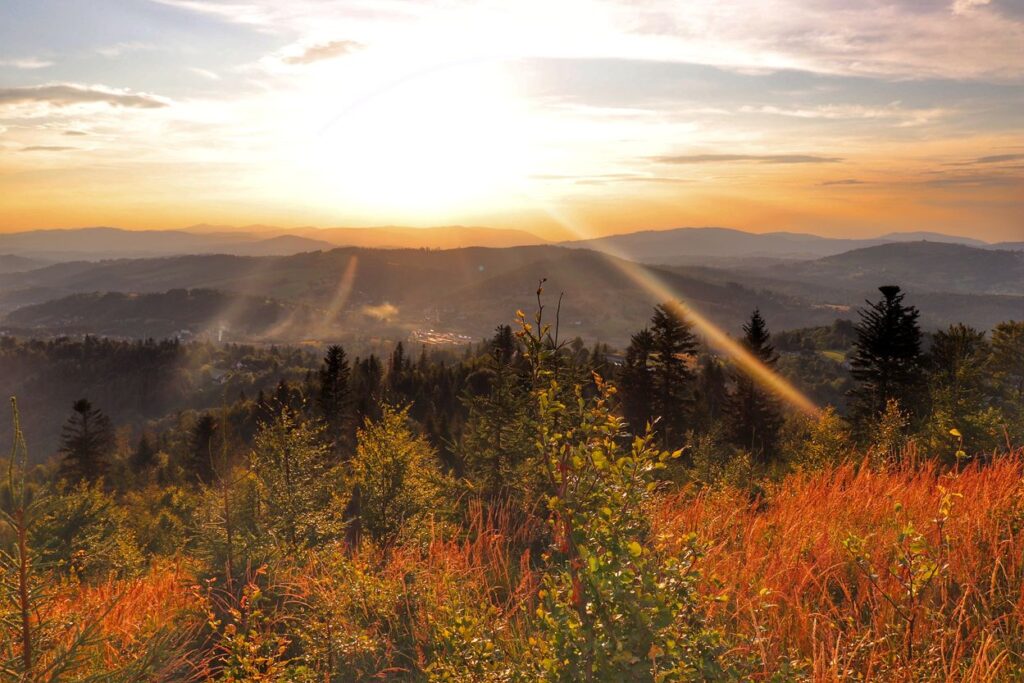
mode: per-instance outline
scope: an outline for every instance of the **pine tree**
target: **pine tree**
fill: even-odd
[[[190,430],[188,442],[188,459],[186,463],[186,467],[190,475],[201,482],[209,483],[213,480],[214,472],[213,462],[214,452],[214,446],[213,441],[218,429],[217,421],[211,413],[203,413]]]
[[[728,400],[727,378],[724,364],[720,359],[713,356],[707,356],[701,362],[696,381],[694,412],[694,419],[697,427],[703,432],[711,432],[720,422]]]
[[[1006,388],[1011,401],[1015,401],[1018,408],[1024,401],[1024,321],[1006,321],[999,324],[992,329],[991,342],[992,351],[990,361],[990,366],[993,372]]]
[[[108,467],[108,457],[114,442],[113,428],[108,417],[84,398],[75,402],[72,407],[73,412],[62,430],[60,452],[62,456],[61,475],[73,484],[81,480],[96,481],[103,477]]]
[[[642,434],[654,417],[653,396],[653,380],[652,358],[654,351],[654,337],[649,329],[645,328],[632,336],[630,344],[626,351],[625,360],[619,375],[619,385],[621,396],[623,415],[634,434]]]
[[[897,285],[879,287],[884,297],[878,302],[868,302],[868,308],[860,311],[861,319],[857,327],[857,336],[851,361],[851,372],[858,385],[851,391],[852,403],[852,415],[863,436],[868,426],[885,412],[889,401],[895,400],[903,410],[913,415],[919,412],[924,369],[921,347],[921,333],[918,323],[919,312],[915,307],[903,304],[904,296]]]
[[[332,345],[328,349],[319,373],[319,385],[318,406],[325,423],[328,438],[335,444],[335,450],[346,451],[352,442],[348,435],[351,428],[351,371],[344,349],[339,345]]]
[[[135,450],[131,457],[131,468],[137,475],[148,470],[153,466],[157,452],[148,434],[143,433],[140,438]]]
[[[652,322],[653,345],[652,349],[654,414],[660,418],[658,428],[663,446],[667,451],[679,447],[682,443],[685,427],[692,403],[694,373],[690,366],[690,359],[696,355],[697,342],[692,330],[692,324],[683,318],[681,314],[673,311],[671,305],[666,303],[656,307]]]
[[[782,423],[780,408],[774,397],[760,388],[751,376],[738,368],[731,373],[735,387],[727,399],[726,409],[730,437],[737,446],[749,450],[754,457],[763,463],[770,461],[776,453],[779,433]],[[768,368],[774,368],[779,357],[771,343],[767,326],[759,310],[754,310],[748,323],[744,324],[742,344],[755,358]]]

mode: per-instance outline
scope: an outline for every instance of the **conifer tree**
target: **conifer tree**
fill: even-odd
[[[619,377],[623,415],[635,435],[643,433],[648,425],[654,418],[653,396],[653,376],[652,359],[654,352],[654,336],[647,327],[632,336]]]
[[[109,465],[108,458],[114,442],[114,435],[112,425],[105,414],[84,398],[75,402],[72,407],[73,411],[62,430],[60,452],[62,456],[61,475],[73,483],[83,480],[96,481],[103,477]]]
[[[148,434],[144,432],[141,436],[134,452],[131,457],[131,468],[137,474],[144,472],[153,466],[157,451],[152,442]]]
[[[726,411],[730,436],[735,444],[750,451],[752,455],[763,463],[767,462],[775,456],[782,419],[779,406],[774,397],[759,387],[750,375],[736,367],[732,373],[734,388],[727,400]],[[769,368],[774,367],[779,357],[770,341],[770,335],[766,323],[758,310],[754,310],[750,319],[743,327],[744,335],[741,343],[756,359]]]
[[[339,345],[332,345],[328,349],[319,373],[319,386],[318,405],[326,426],[327,437],[335,444],[336,449],[345,449],[350,445],[349,432],[351,425],[351,371],[344,349]]]
[[[651,329],[654,343],[652,349],[654,414],[660,417],[659,430],[664,449],[674,449],[681,445],[692,402],[694,374],[690,366],[690,358],[696,355],[697,342],[692,330],[692,324],[683,318],[680,312],[674,311],[671,304],[666,303],[656,306]]]
[[[204,413],[198,419],[189,432],[187,469],[190,475],[201,482],[208,483],[212,481],[214,473],[213,462],[214,438],[218,430],[218,425],[214,416],[209,413]]]
[[[898,286],[890,285],[879,287],[883,297],[879,302],[867,302],[869,307],[860,311],[861,319],[857,327],[858,335],[850,361],[852,374],[858,385],[851,392],[853,417],[862,432],[875,420],[885,412],[889,401],[895,400],[903,410],[913,415],[919,412],[921,392],[924,381],[924,366],[921,348],[921,333],[918,323],[919,312],[915,307],[903,304],[904,295]]]

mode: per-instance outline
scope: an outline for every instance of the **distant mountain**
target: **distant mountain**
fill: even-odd
[[[734,333],[752,309],[759,306],[775,330],[831,323],[837,317],[854,317],[853,310],[881,284],[896,282],[905,286],[920,305],[931,328],[959,321],[987,327],[1002,320],[1022,317],[1024,297],[941,293],[925,287],[926,276],[880,270],[861,279],[843,280],[854,266],[837,263],[833,271],[811,272],[785,280],[749,272],[682,267],[666,268],[639,265],[594,251],[542,245],[501,249],[475,248],[448,250],[344,248],[279,257],[204,255],[59,264],[27,272],[0,275],[0,304],[8,307],[32,305],[71,295],[98,292],[161,294],[177,289],[201,289],[264,298],[271,304],[302,307],[294,318],[265,328],[235,321],[232,300],[220,300],[206,308],[207,319],[226,321],[227,326],[271,341],[350,335],[402,336],[416,330],[437,329],[479,338],[491,333],[495,325],[509,321],[516,309],[533,310],[536,285],[544,277],[550,305],[564,292],[560,320],[562,337],[580,336],[621,344],[648,321],[651,309],[668,290]],[[147,312],[138,298],[99,301],[70,299],[53,308],[16,309],[3,324],[57,331],[63,326],[78,331],[122,330],[117,334],[131,334],[134,325],[123,321],[146,319]],[[884,249],[912,250],[919,242],[888,246]],[[1000,252],[961,248],[1002,259]],[[184,318],[160,314],[174,327]],[[644,285],[654,279],[665,288],[652,290]],[[991,270],[992,262],[975,263],[980,270]],[[941,267],[925,259],[922,268]],[[834,281],[828,287],[818,284],[820,280]]]
[[[10,254],[0,254],[0,273],[5,273],[22,272],[47,265],[46,261]]]
[[[286,304],[269,298],[199,289],[179,289],[162,293],[130,294],[115,292],[78,294],[18,309],[6,318],[6,325],[16,328],[64,334],[84,333],[123,337],[156,338],[206,336],[228,340],[239,339],[258,339],[285,328],[308,329],[319,317],[307,306],[291,303]]]
[[[543,243],[541,239],[524,231],[456,226],[429,228],[376,227],[370,228],[317,228],[307,227],[290,230],[266,226],[250,226],[239,228],[199,225],[183,230],[128,230],[111,227],[96,227],[42,230],[0,234],[0,253],[53,261],[94,260],[117,258],[139,258],[194,254],[226,254],[261,256],[288,255],[310,251],[331,249],[340,246],[360,246],[376,248],[454,248],[470,246],[508,247]]]
[[[294,325],[279,329],[277,339],[294,339],[321,333],[326,328],[367,335],[429,329],[450,331],[478,338],[490,334],[497,324],[509,322],[517,309],[531,310],[538,281],[544,278],[551,305],[564,292],[561,316],[562,334],[625,343],[631,333],[646,323],[660,296],[639,283],[654,277],[717,322],[735,331],[752,309],[759,306],[775,325],[786,327],[829,323],[836,314],[795,297],[750,289],[734,283],[713,283],[683,274],[639,266],[595,252],[544,246],[498,249],[472,248],[449,250],[376,250],[347,248],[282,257],[257,258],[220,255],[206,255],[59,264],[31,272],[0,276],[0,295],[17,296],[22,307],[76,294],[103,292],[150,294],[188,288],[249,295],[308,306],[321,321],[310,327],[302,314]],[[95,314],[104,320],[145,318],[139,299],[100,301],[67,299],[53,309],[33,307],[11,312],[3,324],[20,328],[43,326],[52,332],[64,323],[78,331],[100,330],[100,322],[90,322]],[[94,313],[83,304],[120,307],[117,315]],[[132,325],[103,323],[102,329],[130,330]]]
[[[459,226],[446,226],[423,228],[414,228],[394,226],[359,228],[310,228],[300,229],[296,232],[304,236],[327,241],[337,246],[350,246],[374,248],[414,248],[451,249],[469,247],[486,247],[497,248],[536,245],[546,242],[537,236],[522,230]]]
[[[752,274],[763,275],[830,288],[871,287],[886,283],[900,284],[906,289],[921,291],[972,294],[1024,295],[1024,252],[976,248],[957,244],[921,241],[892,243],[855,250],[817,260],[791,263],[781,272],[777,269],[753,269]]]
[[[599,250],[639,262],[668,265],[737,265],[742,261],[754,259],[771,262],[782,260],[809,260],[838,254],[852,250],[911,239],[921,239],[926,235],[936,241],[986,246],[978,240],[931,233],[895,233],[872,239],[843,239],[789,232],[751,233],[728,228],[700,227],[655,231],[647,231],[561,243],[566,246]]]

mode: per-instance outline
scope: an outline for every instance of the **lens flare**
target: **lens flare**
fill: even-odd
[[[693,307],[684,302],[663,279],[649,269],[617,253],[597,252],[608,258],[608,262],[644,289],[666,304],[670,312],[682,319],[690,321],[705,337],[710,345],[726,355],[760,386],[794,408],[811,416],[820,415],[820,408],[791,384],[765,364],[726,332]],[[588,230],[582,229],[550,207],[545,210],[555,220],[579,239],[594,239]]]

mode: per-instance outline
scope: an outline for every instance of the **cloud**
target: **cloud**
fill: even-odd
[[[210,80],[218,81],[222,79],[218,74],[212,71],[206,69],[195,67],[190,67],[189,70],[194,73]]]
[[[971,187],[985,188],[990,187],[1019,187],[1024,185],[1024,177],[1006,174],[976,173],[966,173],[925,181],[925,185],[936,188]]]
[[[677,164],[689,164],[735,162],[751,162],[767,164],[840,163],[843,158],[800,154],[783,154],[761,155],[739,154],[695,154],[693,155],[669,155],[653,157],[653,160],[660,163]]]
[[[89,86],[69,83],[22,87],[0,88],[0,105],[41,103],[59,107],[92,103],[103,103],[113,106],[140,108],[160,108],[168,106],[169,102],[165,99],[155,95],[97,85]]]
[[[848,186],[869,184],[865,181],[850,178],[848,179],[842,179],[827,181],[820,183],[820,186]]]
[[[952,7],[953,14],[966,14],[979,7],[990,4],[990,0],[954,0]]]
[[[66,146],[36,145],[24,147],[21,151],[26,152],[52,152],[73,150],[77,149],[76,147]]]
[[[90,134],[88,132],[73,129],[63,131],[63,135],[68,136],[86,136]]]
[[[292,65],[303,65],[336,58],[350,54],[363,48],[363,44],[352,40],[336,40],[306,47],[301,53],[283,57],[282,62]]]
[[[399,309],[392,304],[385,302],[377,306],[369,305],[362,306],[362,313],[369,317],[384,321],[394,318],[398,315]]]
[[[15,68],[28,70],[44,68],[54,65],[53,61],[41,59],[33,57],[26,58],[7,60],[0,60],[0,66],[10,66]]]
[[[115,58],[127,53],[143,50],[151,50],[156,48],[153,45],[139,42],[123,42],[112,45],[103,47],[96,49],[96,53],[107,58]]]
[[[984,164],[999,163],[1013,161],[1024,160],[1024,154],[1000,154],[981,157],[971,162],[966,162],[972,164]]]

